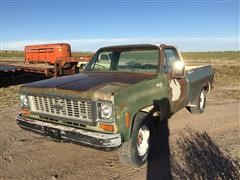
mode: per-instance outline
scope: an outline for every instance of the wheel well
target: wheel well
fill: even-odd
[[[160,121],[170,118],[172,114],[171,112],[171,108],[169,100],[166,98],[164,98],[160,100],[154,100],[153,105],[143,108],[136,113],[135,114],[132,119],[131,127],[130,138],[132,135],[132,131],[134,123],[136,118],[139,113],[144,113],[148,115],[146,116],[153,117],[156,111],[157,113],[158,111],[157,115],[158,113],[160,117],[159,118]]]
[[[147,115],[148,117],[149,115],[150,114],[146,112],[139,110],[141,111],[139,111],[133,116],[131,126],[130,138],[131,138],[134,124],[135,122],[135,120],[137,116],[138,115],[142,113]]]

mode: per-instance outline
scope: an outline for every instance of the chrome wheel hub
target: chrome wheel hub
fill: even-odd
[[[204,100],[205,102],[204,93],[205,92],[201,92],[200,97],[200,105],[199,103],[200,109],[203,109],[204,107],[204,102],[205,104]]]
[[[139,130],[137,140],[137,151],[139,156],[144,156],[147,152],[149,148],[149,142],[150,132],[149,128],[145,125],[143,125]]]

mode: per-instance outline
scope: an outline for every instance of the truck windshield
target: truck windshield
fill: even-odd
[[[88,65],[85,70],[88,71],[108,71],[129,72],[143,72],[156,73],[158,69],[158,61],[159,53],[158,49],[135,49],[131,50],[127,49],[129,50],[111,50],[113,51],[105,50],[101,51],[96,53],[96,54]]]

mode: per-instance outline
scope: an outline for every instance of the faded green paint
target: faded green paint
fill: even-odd
[[[95,100],[103,100],[112,101],[114,105],[115,109],[115,123],[117,126],[117,131],[123,134],[124,140],[128,140],[130,137],[131,129],[133,122],[134,116],[143,108],[152,105],[155,100],[160,100],[167,97],[167,83],[165,75],[157,74],[153,78],[144,80],[142,82],[132,85],[120,84],[108,85],[95,90],[91,90],[84,92],[75,91],[59,89],[55,88],[36,88],[24,86],[20,87],[19,93],[39,95],[44,96],[44,95],[49,96],[59,96],[75,98],[81,98]],[[125,123],[125,112],[129,112],[131,116],[131,126],[127,130]],[[97,123],[96,126],[91,126],[81,127],[81,128],[98,131],[102,132],[103,130],[99,128],[99,123]],[[30,118],[37,119],[41,120],[36,116],[27,116]],[[161,86],[157,87],[156,84],[161,84]],[[78,128],[78,126],[74,126]]]
[[[172,74],[164,73],[163,70],[163,47],[158,50],[160,50],[161,57],[159,60],[159,68],[160,72],[152,76],[146,75],[146,78],[136,83],[123,83],[115,82],[97,86],[87,90],[86,91],[66,89],[41,87],[33,87],[26,85],[21,86],[19,92],[21,94],[27,94],[43,96],[56,96],[86,99],[93,101],[103,100],[112,102],[114,106],[115,120],[112,124],[116,127],[114,133],[121,133],[125,142],[131,137],[131,132],[135,115],[144,108],[153,105],[155,101],[165,100],[169,101],[171,114],[184,107],[197,96],[201,89],[208,83],[212,83],[213,79],[213,72],[211,66],[198,67],[194,67],[186,70],[183,78],[179,79],[175,79]],[[172,100],[173,93],[173,89],[169,87],[171,81],[177,82],[180,87],[180,94],[177,100]],[[99,122],[97,122],[95,126],[86,125],[85,127],[80,127],[76,126],[76,128],[81,128],[93,131],[104,132],[99,126]],[[126,129],[125,116],[126,111],[130,113],[131,120],[130,127]],[[41,120],[36,116],[30,115],[29,118]],[[145,74],[135,73],[135,75],[143,75]],[[113,74],[112,79],[118,75]]]
[[[131,128],[133,124],[134,117],[142,108],[147,107],[153,105],[154,101],[156,100],[160,100],[166,97],[167,97],[167,90],[166,85],[167,83],[165,78],[163,75],[159,74],[154,77],[154,78],[150,80],[146,80],[142,82],[129,87],[123,90],[118,92],[114,98],[114,103],[116,107],[116,114],[117,114],[116,118],[116,123],[119,129],[119,132],[123,133],[124,140],[128,140],[130,137],[131,132]],[[127,129],[125,123],[125,113],[129,111],[131,118],[131,127]],[[155,86],[160,83],[162,83],[162,87],[157,87]]]

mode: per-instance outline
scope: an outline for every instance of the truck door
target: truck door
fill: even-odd
[[[176,49],[176,48],[169,46],[171,47],[166,47],[168,46],[164,47],[162,51],[163,63],[163,70],[167,79],[168,85],[168,97],[170,101],[171,110],[173,113],[185,106],[185,97],[187,97],[187,82],[185,77],[176,79],[176,78],[173,77],[173,66],[176,62],[177,61],[182,61],[181,58],[181,57]]]

